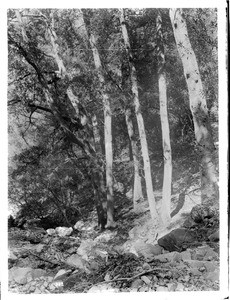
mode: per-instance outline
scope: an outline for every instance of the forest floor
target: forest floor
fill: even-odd
[[[217,235],[218,227],[213,223],[196,225],[192,230],[184,227],[185,221],[189,219],[189,214],[193,206],[199,204],[199,194],[186,196],[184,206],[177,215],[173,217],[171,225],[165,229],[152,227],[148,206],[146,200],[139,204],[141,208],[138,213],[133,211],[131,203],[126,201],[117,215],[117,228],[101,232],[94,229],[97,223],[96,214],[92,213],[90,218],[79,226],[78,233],[74,232],[69,236],[61,236],[55,233],[49,234],[37,228],[22,230],[12,227],[9,232],[9,291],[13,293],[75,293],[98,292],[129,292],[134,291],[145,292],[168,291],[214,291],[219,289],[219,245],[218,238],[210,238],[210,236]],[[176,239],[168,239],[167,235],[173,232],[177,234]],[[158,244],[161,239],[166,245],[166,249],[169,245],[169,250],[165,249]],[[186,234],[180,244],[177,243],[185,232]],[[172,208],[176,207],[176,203],[172,203]],[[155,199],[161,198],[159,193]]]

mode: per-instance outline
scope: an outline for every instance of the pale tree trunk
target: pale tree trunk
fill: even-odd
[[[172,172],[172,160],[171,151],[170,134],[168,117],[167,108],[167,96],[166,75],[164,70],[165,64],[165,59],[162,29],[162,19],[160,13],[159,13],[156,21],[157,37],[158,49],[157,47],[158,65],[158,76],[159,92],[160,110],[160,114],[162,133],[162,140],[164,163],[164,173],[162,194],[161,215],[162,220],[164,225],[168,225],[171,220],[170,212],[171,204],[171,194]]]
[[[93,54],[94,63],[96,68],[99,80],[102,93],[103,102],[104,110],[104,134],[105,148],[106,170],[106,183],[107,205],[107,221],[106,228],[112,228],[116,226],[116,224],[114,221],[114,206],[113,183],[113,160],[112,137],[112,115],[110,103],[108,95],[106,91],[105,82],[99,53],[96,44],[95,38],[93,32],[88,33],[83,14],[81,10],[79,10],[78,19],[78,23],[81,28],[81,33],[83,37],[89,41]]]
[[[112,115],[110,103],[108,95],[105,89],[105,82],[100,58],[98,50],[96,44],[94,35],[91,32],[90,35],[89,40],[93,54],[94,61],[102,91],[103,102],[104,110],[104,134],[105,148],[106,170],[106,180],[107,202],[107,222],[106,227],[109,228],[117,226],[114,221],[114,206],[113,183],[113,160],[112,137]]]
[[[123,37],[127,53],[130,60],[131,78],[132,91],[134,100],[135,113],[136,115],[139,133],[141,145],[142,154],[144,166],[146,189],[148,200],[151,215],[152,221],[153,219],[154,224],[158,225],[158,215],[156,210],[155,199],[153,191],[152,179],[148,149],[147,141],[146,136],[144,124],[139,100],[137,80],[136,70],[134,65],[132,62],[132,54],[130,50],[131,49],[128,34],[124,17],[123,8],[120,11],[120,19]]]
[[[182,9],[170,9],[170,17],[177,46],[177,47],[183,66],[185,78],[188,87],[190,107],[193,117],[196,141],[202,156],[201,163],[201,182],[202,202],[212,204],[218,200],[218,184],[217,173],[214,162],[213,156],[215,149],[213,141],[206,100],[196,57],[191,45],[189,38],[185,18],[184,20]]]
[[[141,178],[139,174],[139,164],[138,151],[137,144],[135,139],[133,127],[133,123],[131,117],[131,109],[129,108],[125,110],[125,117],[128,133],[131,145],[132,153],[133,157],[134,169],[134,176],[133,195],[133,203],[134,211],[137,211],[138,205],[138,200],[143,199],[143,195],[141,182]]]

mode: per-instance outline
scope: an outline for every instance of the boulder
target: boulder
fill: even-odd
[[[9,282],[14,281],[19,284],[23,284],[22,285],[27,283],[27,279],[29,276],[30,273],[31,275],[32,268],[28,267],[24,268],[16,267],[14,267],[9,270]]]
[[[194,232],[188,229],[183,228],[179,228],[174,230],[162,237],[158,240],[158,244],[166,250],[170,251],[170,252],[174,251],[178,251],[180,252],[189,246],[190,243],[191,245],[194,241],[196,237]]]
[[[73,228],[69,227],[70,228],[66,227],[58,227],[55,229],[56,235],[57,233],[59,237],[63,237],[68,236],[73,232]]]

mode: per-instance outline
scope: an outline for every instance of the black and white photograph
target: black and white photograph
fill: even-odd
[[[159,296],[163,293],[167,300],[183,291],[185,296],[194,292],[208,292],[219,300],[228,297],[228,270],[227,173],[227,43],[227,27],[219,24],[227,22],[227,7],[217,5],[190,7],[183,6],[171,7],[169,2],[167,7],[144,6],[141,1],[130,7],[106,7],[106,3],[100,7],[77,7],[77,3],[70,8],[34,8],[14,6],[5,8],[6,32],[6,53],[4,58],[7,62],[6,85],[6,106],[7,180],[7,192],[5,224],[6,247],[2,244],[1,248],[7,251],[2,260],[8,270],[1,270],[1,281],[10,296],[56,294],[65,296],[72,295],[103,293],[108,297],[116,293]],[[220,44],[220,30],[223,36]]]

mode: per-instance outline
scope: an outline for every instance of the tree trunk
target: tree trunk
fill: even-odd
[[[131,117],[131,109],[129,108],[125,110],[125,118],[128,131],[128,133],[131,145],[133,159],[134,167],[134,175],[133,194],[133,203],[134,211],[137,211],[138,206],[137,204],[138,200],[143,199],[143,195],[141,182],[141,178],[139,174],[139,165],[138,150],[137,145],[134,134],[133,125]]]
[[[157,17],[156,25],[157,29],[157,42],[158,46],[157,50],[158,62],[158,76],[159,92],[160,110],[160,114],[162,133],[162,137],[164,164],[164,174],[162,194],[161,217],[163,222],[165,226],[169,225],[171,220],[170,212],[171,204],[171,194],[172,172],[172,162],[171,151],[170,134],[168,117],[167,108],[167,96],[166,75],[164,70],[165,64],[165,59],[162,29],[162,21],[160,12]]]
[[[213,156],[215,148],[213,141],[206,100],[196,57],[191,45],[188,34],[186,23],[183,14],[182,9],[170,9],[170,17],[176,42],[178,51],[183,65],[184,73],[189,93],[190,107],[193,117],[196,141],[202,156],[201,163],[201,182],[202,202],[212,204],[218,199],[218,185],[217,172],[214,163]]]
[[[123,12],[123,8],[120,11],[120,19],[123,37],[127,53],[130,61],[129,62],[130,66],[131,74],[130,73],[131,79],[132,90],[134,101],[135,113],[136,115],[139,133],[144,166],[146,189],[151,216],[152,220],[153,220],[154,224],[158,224],[158,215],[156,210],[154,193],[153,192],[152,180],[150,164],[147,142],[142,114],[141,113],[141,109],[140,105],[138,92],[137,79],[136,70],[134,64],[132,63],[133,59],[132,54],[130,50],[131,49],[127,30]]]
[[[106,92],[105,88],[105,84],[104,75],[103,75],[101,62],[98,50],[96,46],[95,37],[91,32],[89,40],[93,54],[94,61],[102,91],[103,102],[104,110],[104,135],[105,147],[106,169],[106,180],[107,202],[107,221],[106,228],[111,228],[116,226],[114,219],[114,206],[113,185],[113,176],[112,172],[113,168],[113,161],[112,138],[112,115],[109,98]]]

